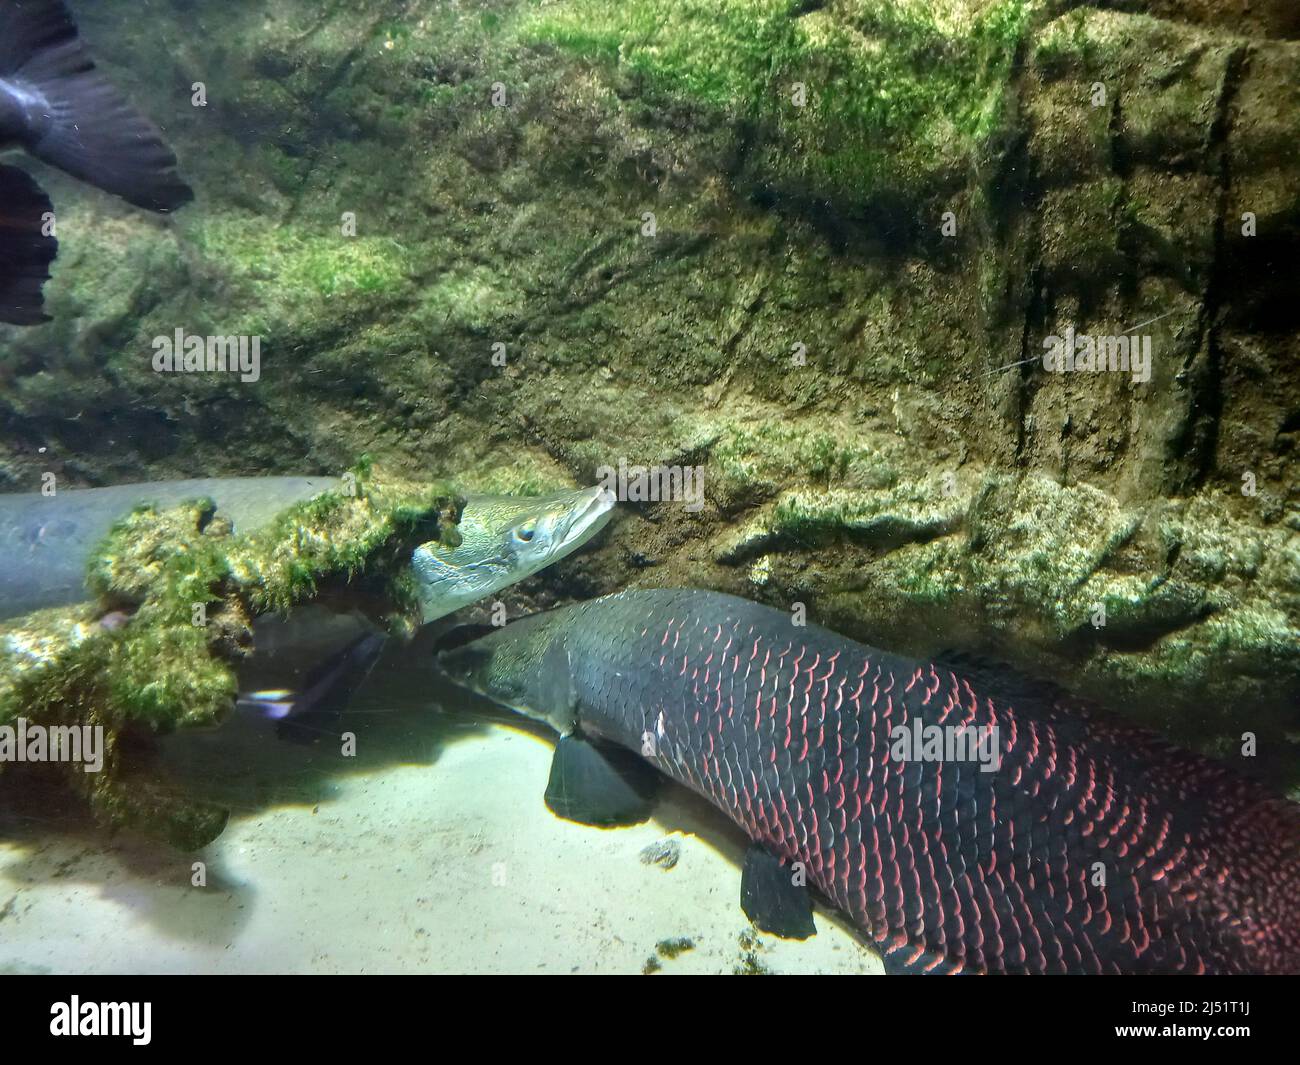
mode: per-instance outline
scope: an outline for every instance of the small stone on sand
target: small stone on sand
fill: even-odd
[[[680,844],[676,839],[666,838],[657,841],[644,848],[639,855],[641,863],[648,865],[652,864],[657,865],[665,870],[669,870],[675,867],[680,857]]]

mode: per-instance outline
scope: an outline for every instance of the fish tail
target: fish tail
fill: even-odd
[[[0,87],[21,103],[26,125],[18,132],[19,143],[34,156],[135,205],[162,213],[174,210],[193,199],[193,193],[176,172],[177,161],[156,126],[131,106],[97,69],[81,41],[75,23],[62,0],[25,0],[0,4]]]

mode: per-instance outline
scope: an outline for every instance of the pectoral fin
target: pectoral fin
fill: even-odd
[[[567,820],[604,827],[635,824],[646,820],[652,811],[658,777],[654,770],[635,755],[620,748],[599,745],[579,735],[562,736],[556,747],[545,797],[547,805],[556,815]]]
[[[758,929],[786,938],[805,939],[816,933],[809,891],[796,866],[785,865],[765,848],[753,843],[746,853],[742,874],[741,905],[746,915]]]

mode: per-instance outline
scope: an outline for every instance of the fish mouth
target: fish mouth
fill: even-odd
[[[563,540],[566,545],[577,545],[596,533],[609,521],[617,501],[614,493],[603,487],[597,486],[577,492],[574,512],[566,526]]]

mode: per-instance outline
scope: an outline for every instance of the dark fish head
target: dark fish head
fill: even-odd
[[[526,617],[490,634],[438,655],[438,664],[443,673],[456,684],[526,716],[549,724],[562,734],[571,732],[575,723],[572,675],[566,641],[570,610],[563,609]]]

